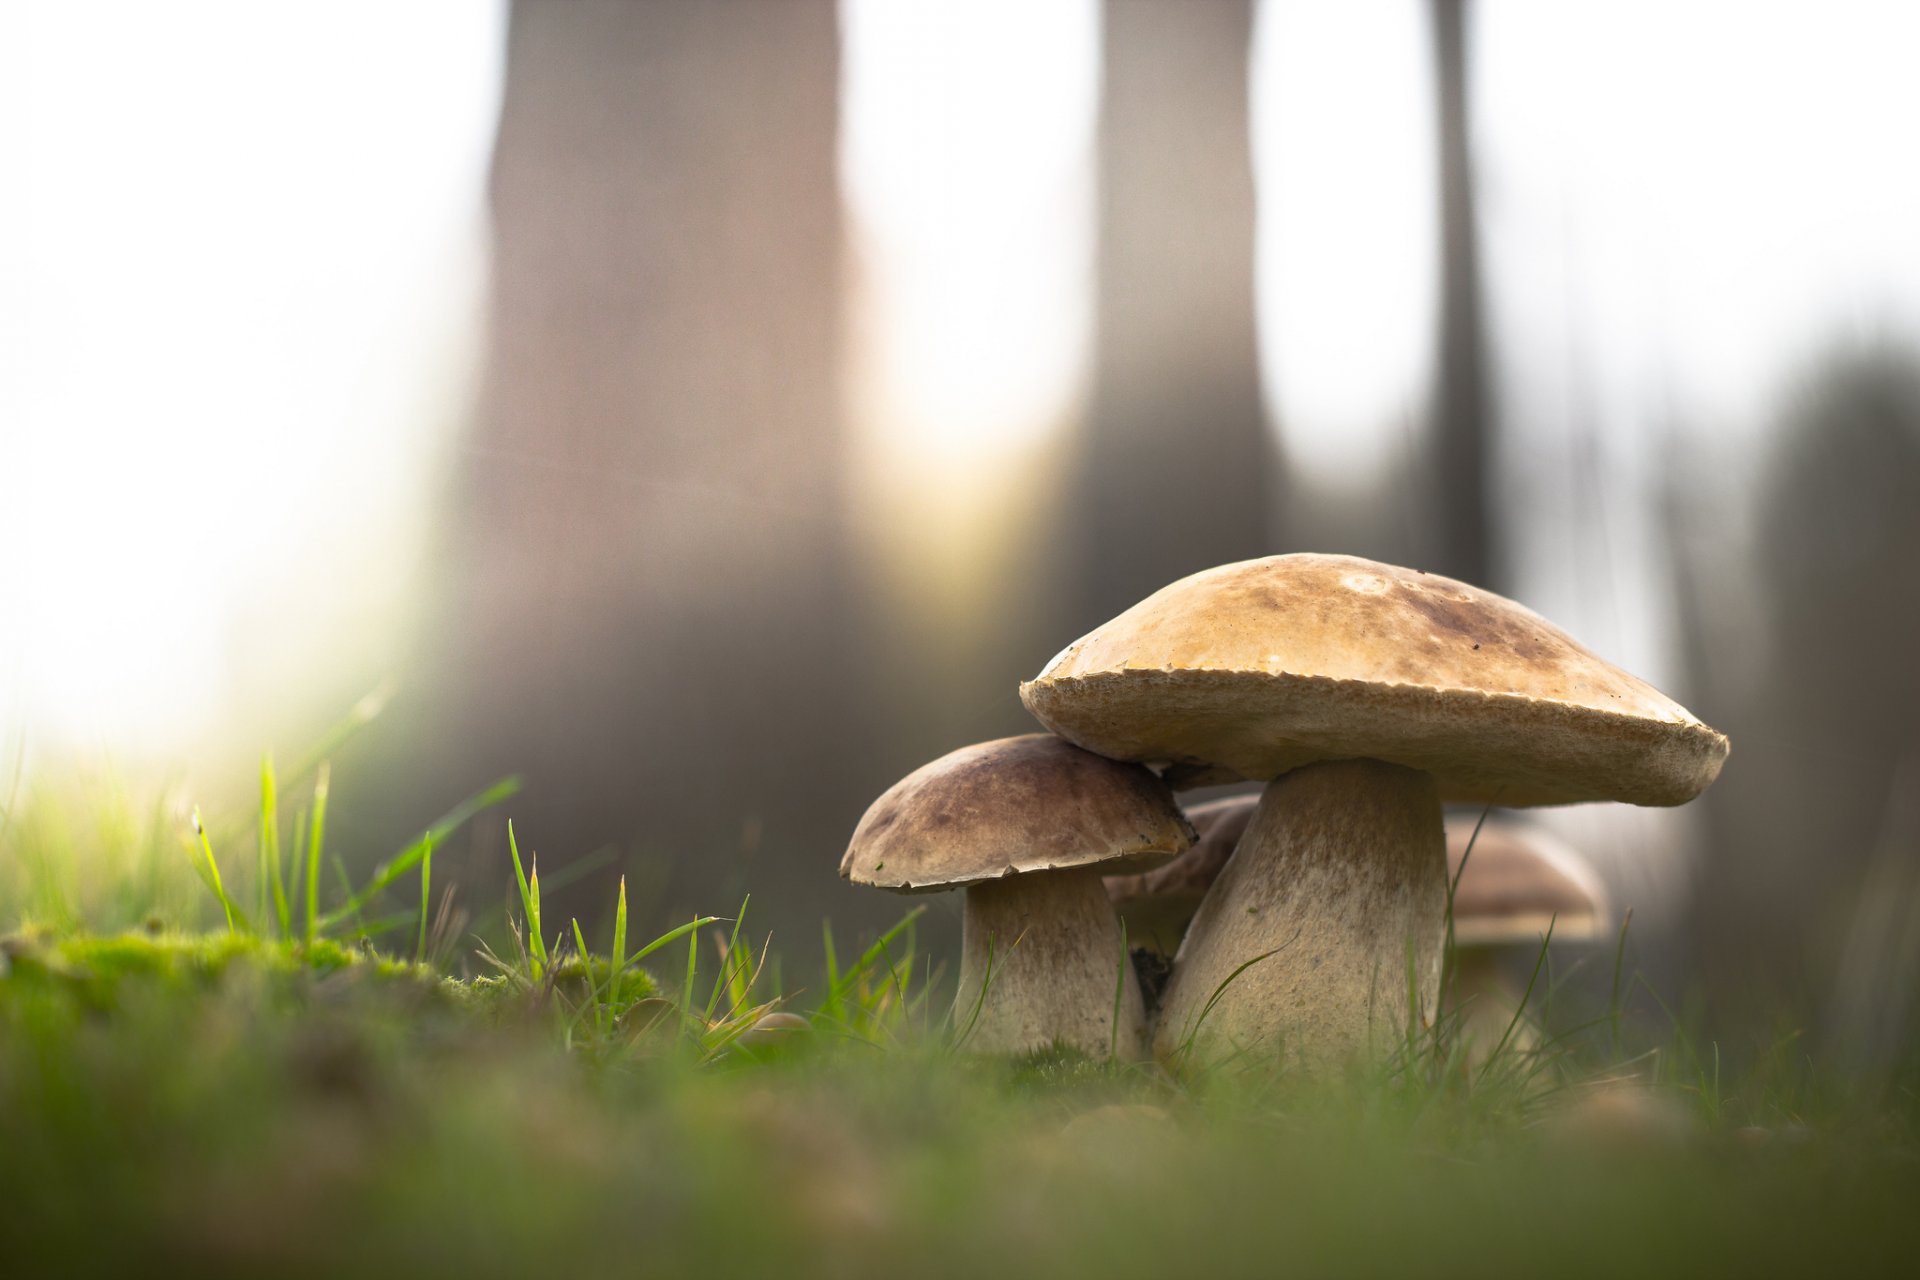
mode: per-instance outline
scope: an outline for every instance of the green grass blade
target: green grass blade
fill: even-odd
[[[1628,908],[1623,917],[1615,950],[1609,1001],[1610,1042],[1612,1055],[1617,1058],[1621,1055],[1622,1005],[1622,979],[1625,948],[1632,916],[1632,909]]]
[[[289,907],[285,891],[277,812],[277,788],[271,754],[262,756],[260,778],[259,848],[261,875],[260,904],[263,917],[277,922],[280,937],[290,936],[291,926]]]
[[[734,919],[731,935],[726,943],[720,967],[705,1011],[706,1021],[711,1022],[723,990],[727,992],[734,1008],[744,1006],[744,991],[739,998],[732,998],[736,985],[734,974],[737,967],[739,937],[746,910],[750,900],[749,894],[743,901],[740,910]]]
[[[585,974],[587,985],[586,1006],[593,1011],[596,1033],[605,1036],[604,1007],[592,969],[591,954],[586,945],[583,933],[576,917],[571,919],[571,933]]]
[[[1126,968],[1132,963],[1128,947],[1126,920],[1120,919],[1120,962],[1117,970],[1110,1031],[1109,1059],[1117,1057],[1117,1040],[1125,986]]]
[[[683,1040],[688,1035],[693,1017],[692,1011],[694,987],[697,962],[698,934],[697,930],[688,930],[688,952],[683,991],[683,999],[680,1006],[680,1029]]]
[[[444,843],[451,834],[476,814],[497,805],[517,792],[520,784],[519,778],[507,778],[495,783],[463,801],[399,853],[376,869],[368,883],[339,908],[322,918],[322,929],[331,928],[362,909],[397,880],[415,867],[430,846]]]
[[[617,1000],[620,978],[626,962],[624,954],[627,930],[627,904],[624,874],[619,881],[610,962],[609,994],[611,1000]]]
[[[433,847],[429,840],[421,861],[419,927],[416,951],[416,963],[425,963],[426,957],[427,935],[430,911],[430,890],[432,857]]]
[[[827,995],[818,1011],[825,1016],[837,1020],[843,1017],[839,994],[839,972],[836,948],[830,920],[822,919],[823,944],[825,961]]]
[[[536,852],[530,856],[529,885],[528,899],[530,906],[529,928],[532,941],[533,953],[543,965],[552,965],[552,956],[544,941],[541,911],[541,892]]]
[[[1527,985],[1500,1039],[1479,1072],[1477,1078],[1483,1078],[1491,1066],[1499,1059],[1523,1017],[1548,954],[1548,949],[1557,919],[1557,915],[1551,917]]]
[[[1176,1062],[1184,1062],[1190,1053],[1201,1028],[1227,990],[1245,971],[1282,951],[1300,936],[1297,932],[1279,947],[1249,959],[1232,970],[1217,986],[1190,1027],[1186,1028],[1183,1038],[1174,1055]]]
[[[318,920],[318,873],[324,850],[325,823],[330,787],[330,766],[324,759],[319,765],[315,783],[307,849],[305,888],[305,919],[303,939],[309,946],[313,941]]]
[[[958,1031],[952,1043],[952,1048],[956,1051],[963,1047],[977,1026],[994,974],[995,948],[998,938],[997,934],[989,934],[986,945],[986,953],[981,985],[972,1003],[966,1022]]]
[[[904,931],[911,927],[926,908],[917,906],[867,948],[856,963],[832,982],[829,988],[829,997],[834,1006],[838,1007],[853,984],[877,961],[886,954],[891,943]]]
[[[383,682],[357,701],[344,716],[326,731],[283,775],[290,786],[295,784],[309,772],[317,769],[323,772],[328,768],[328,761],[340,748],[383,711],[392,696],[393,688],[390,682]]]
[[[225,889],[207,831],[199,809],[194,807],[192,818],[202,862],[194,864],[216,899],[223,907],[229,932],[252,931],[245,916],[235,905]]]
[[[720,922],[720,917],[699,917],[660,936],[636,952],[628,960],[628,964],[635,964],[652,953],[709,924]]]

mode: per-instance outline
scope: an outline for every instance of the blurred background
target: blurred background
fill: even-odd
[[[1283,550],[1346,551],[1461,576],[1520,599],[1732,736],[1732,762],[1704,799],[1674,812],[1594,805],[1542,817],[1595,860],[1634,922],[1634,963],[1726,1025],[1790,999],[1831,1045],[1872,1058],[1913,1033],[1920,964],[1920,170],[1911,160],[1920,11],[1898,2],[1539,5],[1517,0],[840,0],[369,0],[306,5],[7,2],[0,19],[0,795],[74,767],[175,786],[212,807],[247,805],[260,751],[296,758],[353,708],[385,710],[336,755],[333,828],[364,866],[495,776],[525,775],[508,811],[546,869],[587,865],[557,910],[593,917],[622,873],[639,913],[659,923],[753,898],[752,923],[804,950],[829,915],[844,935],[890,923],[908,904],[837,880],[844,839],[871,797],[918,764],[963,743],[1033,729],[1015,689],[1065,643],[1180,574]],[[482,902],[503,889],[503,815],[488,815],[437,866]],[[935,945],[957,936],[957,902],[932,900]]]

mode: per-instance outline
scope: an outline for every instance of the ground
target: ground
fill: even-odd
[[[62,898],[45,873],[51,847],[32,821],[0,833],[0,905],[39,918],[0,942],[0,1275],[274,1274],[1139,1275],[1460,1272],[1843,1274],[1903,1271],[1920,1250],[1920,1077],[1909,1069],[1850,1075],[1819,1061],[1789,1029],[1736,1056],[1672,1023],[1649,1030],[1611,1009],[1530,1049],[1478,1061],[1431,1027],[1382,1068],[1331,1077],[1251,1058],[1207,1071],[1105,1065],[1060,1052],[1013,1060],[971,1054],[946,1013],[940,965],[914,952],[911,923],[827,964],[805,989],[778,990],[774,967],[725,920],[675,932],[657,949],[627,943],[624,912],[590,932],[539,920],[538,877],[522,873],[517,912],[485,953],[407,922],[367,940],[357,912],[305,913],[227,867],[221,887],[131,895],[99,876],[93,892]],[[194,916],[193,927],[99,928],[101,921],[157,901]],[[402,852],[388,895],[406,898],[431,860]],[[774,1007],[805,1015],[807,1028],[775,1035],[754,1029]],[[265,881],[301,885],[299,854],[285,873],[261,862]]]

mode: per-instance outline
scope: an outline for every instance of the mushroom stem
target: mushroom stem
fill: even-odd
[[[1145,1009],[1134,968],[1122,945],[1120,928],[1097,868],[1078,868],[1006,877],[969,886],[966,891],[960,976],[955,1005],[955,1025],[966,1033],[966,1048],[988,1052],[1027,1052],[1060,1044],[1097,1057],[1138,1058],[1145,1048]],[[1115,1027],[1116,982],[1120,982],[1118,1023]]]
[[[1529,1052],[1538,1048],[1539,1036],[1536,1026],[1522,1009],[1525,993],[1511,980],[1503,963],[1502,949],[1488,946],[1462,946],[1456,941],[1451,976],[1442,1001],[1441,1017],[1453,1017],[1453,1036],[1466,1044],[1467,1061],[1476,1065],[1486,1062],[1505,1037],[1504,1054]]]
[[[1441,804],[1432,774],[1374,760],[1358,759],[1305,765],[1268,784],[1250,826],[1193,918],[1163,997],[1154,1048],[1170,1061],[1191,1050],[1207,1061],[1240,1049],[1320,1060],[1386,1056],[1406,1040],[1411,1012],[1426,1026],[1434,1013],[1445,933],[1446,865]]]

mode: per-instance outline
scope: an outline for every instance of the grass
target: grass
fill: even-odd
[[[914,915],[850,951],[825,927],[816,979],[788,989],[772,943],[750,932],[750,905],[675,925],[636,945],[622,885],[604,922],[548,919],[537,858],[511,834],[514,909],[482,941],[459,935],[431,854],[509,790],[486,790],[352,884],[324,877],[326,774],[318,762],[295,778],[263,768],[259,819],[220,839],[169,806],[142,807],[105,793],[29,794],[0,814],[0,922],[29,920],[0,943],[0,1274],[396,1274],[1145,1275],[1388,1272],[1890,1272],[1920,1248],[1920,1105],[1913,1072],[1869,1086],[1817,1062],[1789,1027],[1738,1068],[1674,1017],[1650,1035],[1620,1011],[1639,988],[1613,955],[1613,997],[1602,1011],[1576,1012],[1543,954],[1530,979],[1544,1043],[1473,1058],[1442,1023],[1414,1028],[1392,1062],[1349,1078],[1301,1078],[1250,1054],[1211,1070],[1102,1065],[1059,1052],[1008,1062],[965,1051],[973,1010],[949,1011],[951,985],[916,943]],[[773,1038],[755,1027],[773,1009],[804,1013],[810,1029]]]

